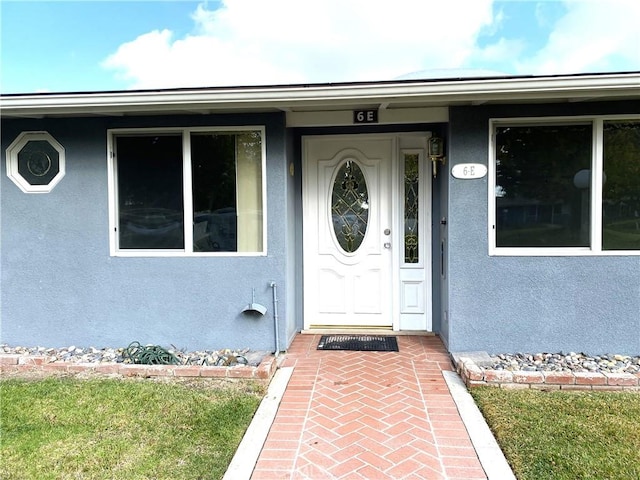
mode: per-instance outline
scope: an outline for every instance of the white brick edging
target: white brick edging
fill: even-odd
[[[449,371],[442,371],[443,375],[474,447],[488,480],[517,480],[499,445],[472,397],[468,392],[459,376]]]
[[[224,475],[222,480],[246,480],[250,479],[278,410],[281,401],[293,371],[293,367],[282,367],[276,372],[268,388],[268,392],[261,402],[235,453]]]

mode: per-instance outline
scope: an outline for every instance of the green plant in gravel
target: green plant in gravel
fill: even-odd
[[[230,383],[200,381],[165,383],[160,382],[106,379],[81,380],[66,378],[50,378],[43,380],[8,379],[0,381],[1,403],[1,452],[0,477],[5,480],[34,478],[43,479],[75,478],[82,479],[122,478],[127,479],[216,479],[222,477],[264,393],[262,385],[248,382]]]
[[[526,390],[511,390],[490,387],[486,388],[474,388],[471,392],[519,480],[640,480],[640,395],[636,393],[610,392],[573,392]]]

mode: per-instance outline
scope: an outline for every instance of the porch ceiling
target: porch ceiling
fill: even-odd
[[[381,109],[385,110],[508,103],[552,103],[640,99],[640,72],[627,73],[536,77],[475,78],[435,80],[427,80],[275,86],[231,87],[105,92],[26,94],[12,94],[0,96],[0,115],[5,118],[33,118],[54,117],[197,114],[252,112],[288,112],[339,111],[361,109]]]

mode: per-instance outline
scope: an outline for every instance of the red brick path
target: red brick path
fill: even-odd
[[[297,335],[282,366],[295,366],[294,371],[252,476],[252,480],[393,479],[457,479],[472,480],[486,477],[442,375],[442,370],[452,370],[451,362],[439,338],[434,336],[398,336],[399,352],[372,352],[316,351],[320,335]]]

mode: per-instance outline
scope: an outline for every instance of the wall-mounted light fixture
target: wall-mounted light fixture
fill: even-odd
[[[439,161],[444,165],[445,161],[444,150],[444,140],[440,137],[436,135],[432,135],[428,141],[428,156],[432,162],[433,170],[433,177],[435,178],[437,175],[437,165]]]

